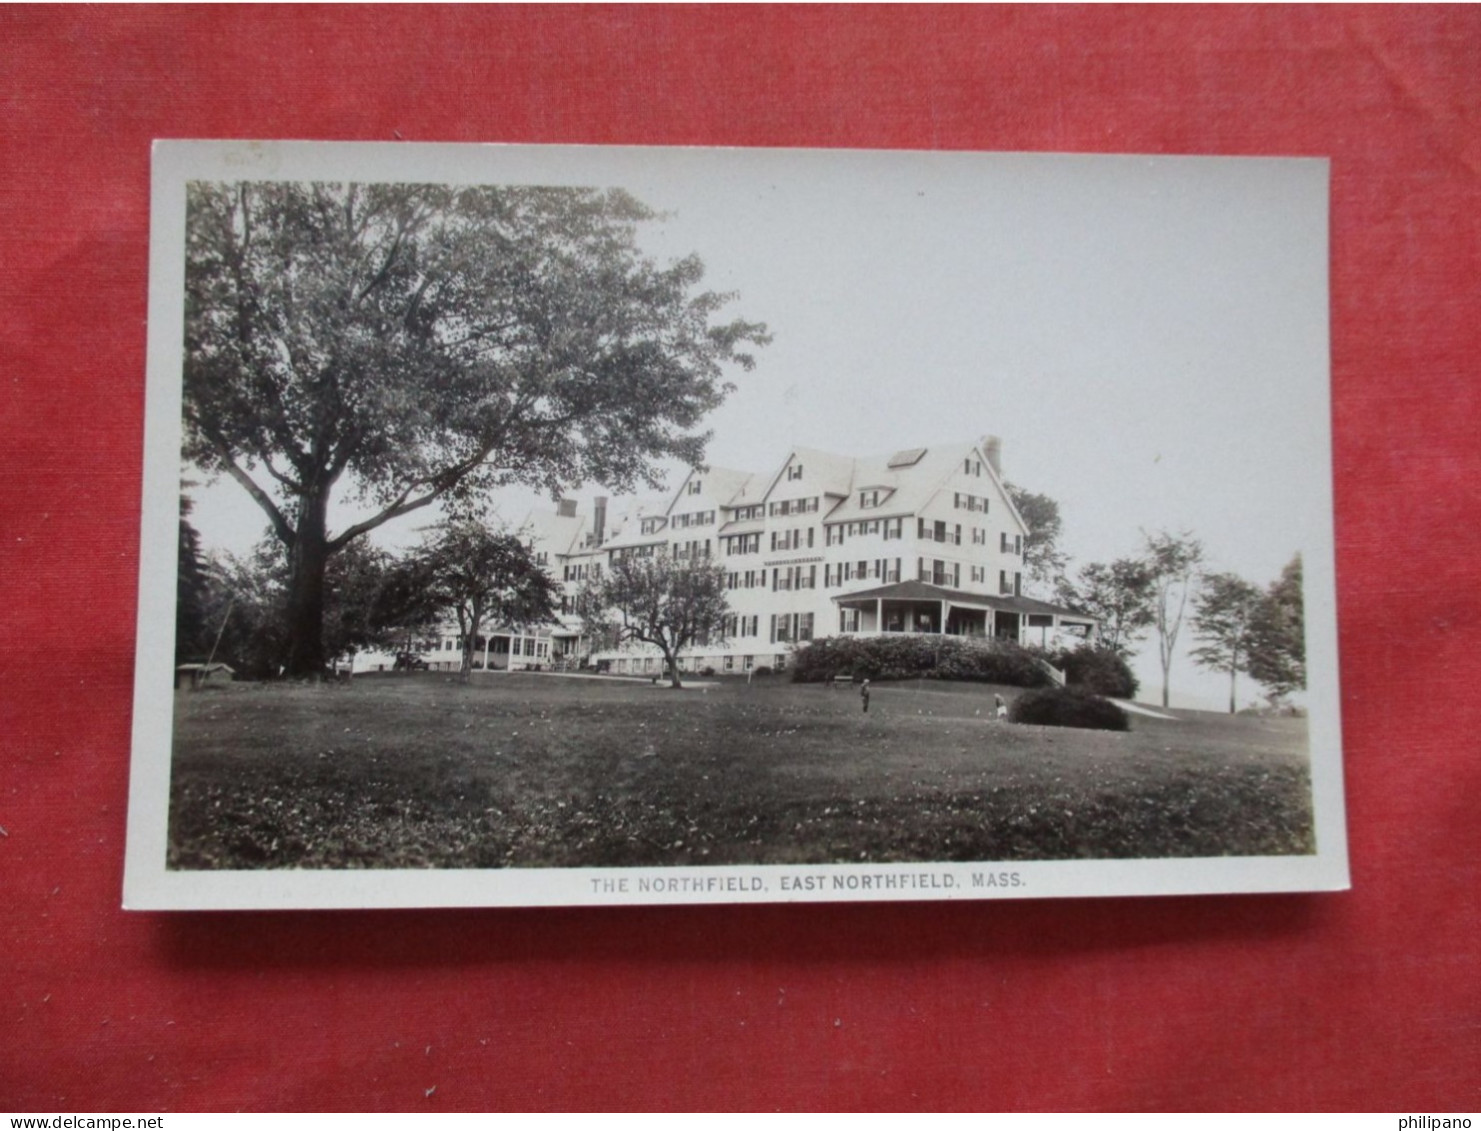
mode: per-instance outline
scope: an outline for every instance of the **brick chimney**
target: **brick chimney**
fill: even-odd
[[[600,546],[604,540],[608,497],[597,497],[594,502],[593,532],[595,545]]]
[[[994,435],[985,435],[980,442],[985,457],[995,473],[1000,476],[1002,475],[1002,466],[1001,462],[1002,450],[1002,440]]]

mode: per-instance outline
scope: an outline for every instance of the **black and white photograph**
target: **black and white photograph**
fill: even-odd
[[[155,144],[139,638],[125,904],[145,909],[961,899],[1341,889],[1347,886],[1333,568],[1326,162],[1316,159],[180,141]]]

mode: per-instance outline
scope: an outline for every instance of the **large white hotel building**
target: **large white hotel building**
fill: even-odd
[[[1062,630],[1087,631],[1094,622],[1074,611],[1022,595],[1025,524],[1002,485],[999,440],[988,436],[976,441],[902,450],[880,456],[856,458],[803,448],[793,449],[775,470],[757,473],[713,467],[691,471],[671,496],[615,516],[601,497],[584,513],[573,499],[530,515],[521,528],[541,563],[563,584],[563,611],[557,624],[522,631],[497,628],[478,642],[485,668],[594,666],[620,674],[657,674],[662,662],[656,649],[638,645],[619,651],[593,651],[582,621],[572,613],[581,585],[621,555],[703,556],[724,568],[731,612],[724,636],[690,648],[680,659],[683,670],[742,673],[760,667],[785,668],[792,647],[829,634],[940,633],[1042,642]],[[436,666],[456,664],[456,639],[448,638],[426,656]]]

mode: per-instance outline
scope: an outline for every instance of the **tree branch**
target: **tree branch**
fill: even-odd
[[[235,463],[228,448],[221,438],[208,430],[202,429],[228,474],[243,486],[258,505],[268,516],[276,534],[285,545],[291,546],[296,532],[273,501],[251,477]]]

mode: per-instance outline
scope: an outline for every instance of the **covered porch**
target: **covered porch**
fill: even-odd
[[[551,632],[544,627],[537,629],[500,629],[478,638],[476,651],[481,649],[483,670],[518,670],[535,667],[548,667],[551,661]]]
[[[912,580],[831,598],[839,609],[839,633],[847,635],[875,635],[889,633],[921,633],[1011,640],[1020,643],[1047,644],[1051,634],[1066,631],[1087,636],[1095,628],[1096,620],[1070,609],[1023,596],[988,596]]]

